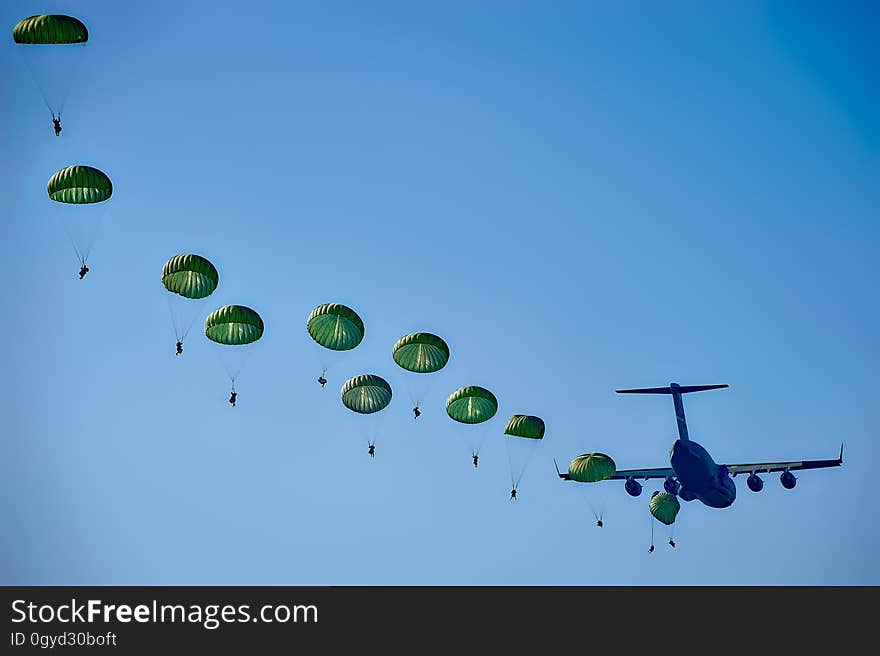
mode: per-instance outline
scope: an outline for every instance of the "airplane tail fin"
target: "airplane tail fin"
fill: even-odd
[[[680,394],[710,390],[728,388],[728,384],[684,386],[673,383],[666,387],[649,388],[629,389],[616,390],[616,393],[627,394]]]
[[[664,394],[672,396],[679,433],[679,439],[688,442],[689,438],[684,409],[681,395],[687,393],[718,389],[727,388],[727,384],[683,386],[673,382],[667,387],[616,390],[617,393],[624,394]]]

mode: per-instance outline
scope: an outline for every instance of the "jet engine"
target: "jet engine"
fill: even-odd
[[[639,496],[642,492],[642,486],[639,482],[632,478],[628,478],[625,483],[625,489],[627,493],[631,496],[635,497]]]
[[[749,489],[753,492],[760,492],[763,488],[763,480],[753,472],[747,479],[747,485]]]
[[[664,488],[666,492],[673,495],[677,495],[679,492],[681,487],[679,482],[675,478],[670,476],[665,478],[664,484]]]
[[[796,484],[796,477],[790,471],[786,470],[781,474],[780,479],[781,483],[784,488],[789,490],[794,488]]]

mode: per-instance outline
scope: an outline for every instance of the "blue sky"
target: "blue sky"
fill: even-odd
[[[37,90],[10,37],[1,52],[0,195],[4,233],[4,352],[0,580],[7,584],[880,584],[874,474],[880,453],[876,412],[879,163],[877,10],[869,4],[677,2],[661,8],[645,3],[476,3],[110,2],[11,2],[0,8],[4,26],[36,13],[70,13],[87,23],[91,40],[65,107],[63,135],[56,139]],[[620,468],[664,466],[676,429],[668,398],[615,396],[614,388],[662,385],[674,380],[684,384],[729,383],[731,389],[686,397],[690,432],[721,462],[832,457],[846,440],[845,467],[801,474],[796,490],[784,491],[774,474],[756,496],[737,478],[738,500],[724,511],[687,503],[676,521],[674,552],[660,530],[650,557],[649,491],[633,500],[617,482],[590,491],[605,499],[605,529],[596,529],[582,487],[557,481],[552,464],[592,450],[610,454]],[[260,311],[267,329],[238,381],[239,406],[228,407],[228,379],[197,324],[178,359],[159,273],[168,256],[197,251],[217,264],[222,282],[200,316],[225,303],[242,303]],[[74,253],[52,213],[44,185],[54,171],[75,162],[97,166],[111,176],[115,188],[83,282]],[[321,368],[304,326],[311,307],[331,300],[356,307],[367,325],[366,340],[330,371],[326,390],[314,383]],[[446,337],[453,354],[413,422],[406,375],[389,357],[394,340],[417,329]],[[464,383],[489,386],[501,400],[477,469],[443,406],[447,394]],[[395,389],[371,462],[356,419],[341,406],[338,389],[347,377],[365,371],[385,376]],[[548,431],[512,502],[502,432],[506,418],[519,411],[544,417]]]

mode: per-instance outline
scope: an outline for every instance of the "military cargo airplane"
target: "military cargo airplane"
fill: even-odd
[[[678,428],[679,437],[671,447],[669,468],[618,470],[607,480],[624,480],[626,492],[632,496],[639,496],[643,490],[639,480],[664,479],[664,489],[686,501],[697,499],[709,507],[722,508],[730,506],[736,498],[736,487],[732,478],[739,474],[748,474],[747,485],[752,492],[759,492],[763,487],[763,481],[759,474],[781,472],[780,481],[785,490],[794,488],[797,480],[793,471],[841,466],[843,459],[843,444],[837,459],[825,460],[806,460],[779,462],[764,462],[740,464],[717,464],[704,447],[689,438],[682,399],[682,394],[725,388],[726,384],[714,385],[682,386],[673,382],[667,387],[615,390],[621,394],[664,394],[672,396]],[[557,465],[557,475],[564,480],[571,480],[569,473],[560,473]]]

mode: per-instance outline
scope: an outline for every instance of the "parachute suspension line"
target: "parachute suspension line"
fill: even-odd
[[[94,225],[90,236],[89,236],[83,250],[83,265],[90,254],[98,233],[99,233],[103,222],[103,212],[100,215],[96,217]]]
[[[164,294],[166,300],[166,304],[168,308],[176,338],[178,341],[182,341],[182,337],[180,333],[174,313],[171,300],[170,294]]]
[[[234,372],[227,368],[227,372],[233,381],[237,378],[241,371],[244,366],[253,353],[253,348],[248,348],[242,355],[237,367]],[[245,348],[254,344],[245,345]],[[224,368],[228,367],[224,364]],[[235,366],[234,364],[231,366]]]
[[[179,341],[184,341],[187,337],[193,326],[195,322],[196,317],[192,317],[194,318],[192,319],[187,327],[179,337]]]
[[[41,85],[37,84],[39,91],[44,103],[49,110],[54,122],[55,114],[51,107],[43,89]],[[59,115],[60,118],[60,112]]]
[[[196,305],[196,310],[193,315],[188,325],[181,335],[177,336],[180,341],[184,341],[188,335],[195,323],[196,319],[200,315],[205,303],[207,297],[203,298],[204,299],[199,299]],[[170,306],[170,299],[169,301],[169,308]],[[177,330],[176,326],[174,330]]]
[[[234,362],[229,362],[229,360],[234,359],[230,354],[226,359],[219,349],[211,349],[214,353],[215,357],[223,368],[233,385],[240,373],[250,352],[243,354]]]
[[[537,449],[538,444],[541,440],[534,440],[535,444],[532,446],[527,458],[515,482],[514,487],[518,487],[519,484],[525,473],[527,468],[535,454]],[[510,454],[508,451],[508,455],[510,458]]]
[[[315,343],[315,348],[319,349],[316,355],[318,362],[322,369],[322,376],[332,369],[338,362],[334,360],[334,355],[337,359],[339,355],[337,352],[329,352],[323,347]]]
[[[523,467],[519,474],[515,479],[514,485],[515,489],[519,484],[523,477],[527,466],[523,466]]]
[[[374,427],[361,427],[361,433],[362,437],[367,440],[368,446],[375,446],[379,431]]]
[[[53,119],[55,118],[55,112],[51,106],[44,88],[40,82],[38,73],[34,66],[31,62],[29,57],[22,52],[22,56],[28,69],[29,73],[37,88],[45,105],[50,112]],[[59,119],[61,112],[59,109]]]
[[[437,379],[436,373],[418,374],[413,374],[417,377],[415,381],[410,382],[407,386],[410,398],[414,406],[420,406],[431,391]]]
[[[43,67],[51,63],[52,72],[58,77],[68,80],[68,84],[59,88],[59,104],[57,110],[58,119],[62,115],[66,101],[72,86],[72,82],[75,78],[81,66],[86,52],[86,43],[79,44],[66,44],[59,47],[69,49],[66,54],[74,54],[65,63],[42,61]],[[40,82],[44,72],[37,69],[40,69],[23,50],[19,49],[21,56],[24,60],[30,75],[38,90],[45,105],[54,119],[57,113],[52,108],[45,86]],[[60,66],[63,70],[58,70]],[[79,49],[83,50],[77,53]]]
[[[77,53],[79,56],[74,57],[71,69],[69,71],[69,79],[74,80],[82,65],[82,61],[87,53],[85,49],[86,43],[80,44],[72,44],[72,47],[82,49],[82,53]],[[60,118],[72,85],[72,83],[68,85],[68,86],[61,97],[58,109],[58,117]]]
[[[76,243],[76,241],[70,229],[66,220],[63,217],[58,219],[62,224],[64,230],[74,250],[78,260],[80,261],[82,265],[85,265],[88,255],[83,256]]]
[[[377,413],[373,413],[356,417],[353,418],[357,425],[357,428],[363,438],[367,440],[368,444],[375,446],[378,437],[382,432],[385,421],[385,413],[381,411]]]
[[[534,440],[534,444],[532,445],[517,481],[517,486],[524,475],[528,467],[535,455],[537,451],[539,445],[545,440],[549,440],[550,436],[548,436],[538,440]]]
[[[478,441],[475,449],[473,449],[475,455],[479,455],[486,438],[489,433],[489,422],[483,422],[483,426],[480,431]]]
[[[511,481],[513,489],[516,489],[518,482],[514,474],[514,469],[513,460],[509,443],[506,443],[507,448],[506,448],[509,464],[510,473],[511,477]],[[504,439],[508,440],[511,438],[506,438]]]
[[[472,455],[480,456],[479,455],[485,440],[485,435],[481,435],[475,446],[472,443]]]
[[[95,223],[91,231],[90,236],[87,236],[86,242],[83,246],[82,251],[77,245],[76,240],[68,224],[70,220],[68,217],[59,217],[58,219],[62,224],[66,234],[75,252],[77,257],[81,264],[85,265],[89,256],[103,220],[103,214],[92,218]]]
[[[377,414],[379,415],[374,422],[373,427],[373,434],[374,432],[373,442],[375,445],[376,436],[382,432],[384,426],[386,413],[379,411]]]

